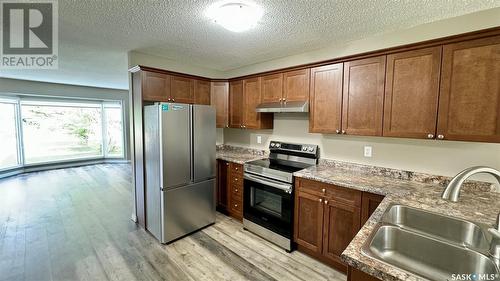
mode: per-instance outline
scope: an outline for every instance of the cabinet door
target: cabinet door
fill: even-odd
[[[436,125],[438,105],[440,71],[441,55],[441,47],[434,47],[424,49],[392,54],[387,56],[387,65],[383,135],[393,137],[428,138],[433,138],[436,131]]]
[[[311,69],[310,102],[310,118],[309,122],[310,128],[310,132],[315,133],[334,133],[341,128],[342,93],[343,63],[338,63],[340,64],[329,65]]]
[[[193,79],[184,77],[176,76],[171,76],[171,97],[173,102],[180,103],[194,103],[194,83]]]
[[[439,106],[438,139],[441,134],[443,139],[454,140],[494,142],[500,142],[500,36],[445,45],[443,49],[443,66]]]
[[[309,97],[310,85],[309,83],[310,79],[310,69],[303,69],[301,70],[291,71],[283,74],[284,87],[283,98],[287,101],[309,101]]]
[[[323,240],[323,256],[332,261],[339,264],[343,264],[340,258],[340,256],[345,249],[349,244],[357,233],[360,228],[360,208],[341,204],[334,202],[334,200],[327,199],[324,201],[325,205]],[[343,268],[345,273],[346,269],[347,268]]]
[[[382,136],[383,112],[384,88],[386,56],[381,56],[361,60],[351,61],[344,63],[344,83],[342,117],[342,132],[353,135]]]
[[[280,102],[282,98],[283,90],[283,76],[282,72],[277,74],[268,75],[262,77],[262,102]]]
[[[143,71],[142,76],[142,95],[143,100],[149,101],[153,101],[165,102],[169,100],[170,94],[170,76],[165,74],[159,73]]]
[[[229,83],[229,127],[234,128],[241,128],[243,119],[243,80],[233,81]]]
[[[383,199],[384,197],[385,196],[365,192],[364,191],[362,195],[361,218],[361,225],[364,225],[379,205]]]
[[[321,197],[307,193],[301,192],[300,190],[296,192],[295,209],[294,238],[295,243],[321,255],[323,226],[323,202]]]
[[[228,196],[229,170],[230,172],[229,166],[229,162],[221,160],[217,160],[217,197],[216,195],[217,203],[217,207],[219,211],[227,211],[228,203]]]
[[[243,92],[244,102],[243,106],[244,112],[243,117],[243,127],[249,129],[259,129],[260,119],[260,114],[256,112],[256,108],[261,102],[261,77],[243,80]]]
[[[194,104],[210,105],[210,83],[209,81],[201,80],[195,80],[194,95],[195,99]]]
[[[228,121],[228,114],[229,84],[228,82],[211,82],[211,103],[216,109],[216,124],[217,128],[223,128],[229,126]]]

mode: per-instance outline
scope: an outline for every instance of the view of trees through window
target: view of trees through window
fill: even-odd
[[[101,156],[103,154],[102,145],[102,117],[100,104],[92,105],[81,104],[57,105],[39,105],[21,104],[21,109],[22,125],[24,144],[25,162],[29,164],[33,163],[54,161],[65,159]]]
[[[112,157],[121,158],[124,154],[124,147],[122,109],[120,102],[82,102],[48,101],[24,100],[7,103],[0,100],[0,137],[2,141],[0,148],[0,169],[21,165],[90,158]],[[20,154],[24,155],[23,159],[18,159]],[[22,153],[18,153],[22,146]]]

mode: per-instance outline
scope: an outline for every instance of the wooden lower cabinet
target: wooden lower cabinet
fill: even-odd
[[[217,160],[217,193],[216,197],[217,203],[217,209],[218,211],[229,215],[241,221],[243,217],[243,166],[240,164],[230,162],[222,160]]]
[[[231,163],[223,160],[217,160],[217,164],[216,191],[216,207],[217,211],[227,214],[228,200],[228,181],[229,177],[228,176],[230,171],[229,167]]]
[[[323,228],[323,245],[322,254],[334,263],[344,265],[340,258],[341,255],[355,236],[360,228],[360,208],[355,206],[351,206],[335,203],[334,200],[328,200],[328,197],[325,201]],[[341,267],[344,272],[348,269],[345,266]]]
[[[361,225],[364,225],[379,205],[383,199],[384,197],[385,196],[365,192],[362,194],[362,198],[361,219]]]
[[[347,266],[341,261],[340,257],[342,253],[358,232],[362,225],[362,213],[371,214],[378,205],[374,202],[380,202],[383,197],[376,195],[359,191],[314,181],[298,178],[296,182],[295,208],[294,231],[294,241],[297,245],[298,250],[314,257],[343,272],[347,272]],[[364,197],[372,199],[371,204],[361,204]],[[365,206],[372,207],[368,211],[364,210]]]
[[[323,209],[324,209],[321,196],[307,193],[297,189],[295,203],[295,221],[294,232],[295,242],[313,252],[320,254],[322,249],[323,229]]]
[[[380,281],[380,279],[376,278],[357,269],[352,267],[348,266],[347,277],[347,281]]]

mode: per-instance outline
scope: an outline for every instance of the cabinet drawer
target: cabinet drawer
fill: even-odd
[[[230,190],[230,192],[234,195],[239,196],[241,199],[243,192],[243,186],[241,185],[231,185]]]
[[[242,186],[243,184],[243,177],[238,175],[233,175],[232,173],[231,177],[232,176],[230,180],[231,184],[231,185],[238,186]]]
[[[238,199],[233,197],[233,199],[237,199],[235,200],[233,200],[232,199],[230,208],[232,212],[238,213],[242,213],[243,206],[242,205],[242,200],[236,200]]]
[[[231,163],[231,173],[234,174],[239,174],[243,175],[243,166],[241,164]]]
[[[353,190],[348,188],[341,187],[316,181],[300,179],[299,182],[298,187],[300,191],[324,197],[329,200],[350,206],[361,207],[361,198],[362,192],[357,190]]]

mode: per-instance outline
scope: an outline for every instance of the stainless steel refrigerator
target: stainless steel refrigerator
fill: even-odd
[[[169,103],[158,103],[144,107],[144,135],[146,191],[146,229],[162,243],[168,243],[215,222],[215,199],[216,131],[215,110],[212,106]]]

